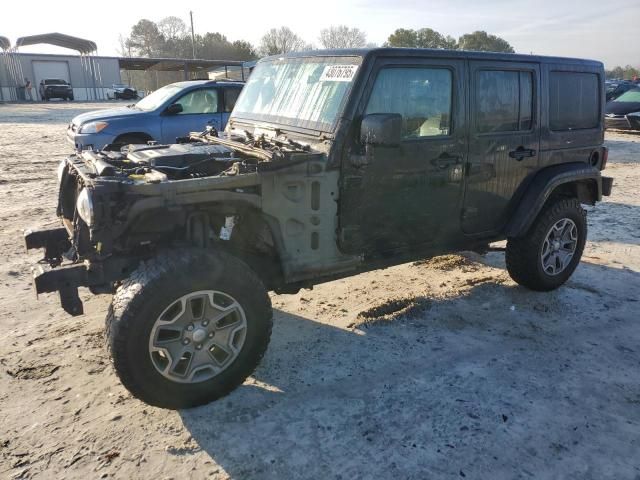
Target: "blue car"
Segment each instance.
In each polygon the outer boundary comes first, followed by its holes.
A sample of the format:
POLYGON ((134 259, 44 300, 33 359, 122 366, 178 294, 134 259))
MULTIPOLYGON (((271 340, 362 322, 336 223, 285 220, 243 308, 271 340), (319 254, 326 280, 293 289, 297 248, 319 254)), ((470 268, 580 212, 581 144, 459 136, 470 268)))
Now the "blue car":
POLYGON ((168 85, 157 90, 136 103, 126 107, 89 112, 76 116, 69 125, 67 132, 67 140, 78 150, 90 149, 100 150, 107 145, 117 147, 128 144, 155 141, 162 143, 175 143, 177 137, 185 136, 190 132, 204 130, 209 123, 219 130, 223 130, 244 84, 240 82, 202 80, 181 82, 168 85))

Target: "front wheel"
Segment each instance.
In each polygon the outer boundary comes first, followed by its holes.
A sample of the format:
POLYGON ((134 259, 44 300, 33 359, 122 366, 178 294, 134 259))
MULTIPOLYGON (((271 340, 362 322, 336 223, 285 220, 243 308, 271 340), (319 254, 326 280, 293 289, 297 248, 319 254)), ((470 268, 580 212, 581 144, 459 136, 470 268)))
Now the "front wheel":
POLYGON ((546 205, 525 236, 508 239, 506 251, 506 265, 511 278, 519 284, 536 291, 549 291, 557 288, 566 282, 577 267, 584 249, 587 233, 586 213, 577 199, 556 199, 546 205))
POLYGON ((142 264, 117 291, 112 301, 107 318, 107 343, 115 370, 123 384, 133 395, 149 404, 165 408, 186 408, 204 404, 226 395, 242 383, 255 370, 267 347, 272 329, 272 313, 270 300, 262 283, 249 267, 239 260, 225 253, 200 250, 191 250, 180 252, 170 252, 142 264))

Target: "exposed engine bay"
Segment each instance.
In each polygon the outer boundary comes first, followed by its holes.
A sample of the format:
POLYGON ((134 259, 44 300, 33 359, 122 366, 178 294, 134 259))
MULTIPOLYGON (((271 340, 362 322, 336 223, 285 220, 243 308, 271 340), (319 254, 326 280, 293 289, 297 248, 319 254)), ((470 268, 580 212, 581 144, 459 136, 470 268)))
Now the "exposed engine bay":
POLYGON ((91 168, 94 177, 114 177, 124 180, 144 181, 153 183, 216 176, 233 176, 245 173, 251 173, 263 169, 271 169, 284 162, 288 164, 296 159, 291 157, 309 151, 309 146, 288 140, 279 140, 262 136, 256 138, 247 133, 244 137, 220 138, 216 135, 199 134, 181 139, 181 143, 166 145, 157 144, 137 145, 129 145, 118 151, 105 150, 99 151, 83 151, 79 155, 87 166, 91 168))

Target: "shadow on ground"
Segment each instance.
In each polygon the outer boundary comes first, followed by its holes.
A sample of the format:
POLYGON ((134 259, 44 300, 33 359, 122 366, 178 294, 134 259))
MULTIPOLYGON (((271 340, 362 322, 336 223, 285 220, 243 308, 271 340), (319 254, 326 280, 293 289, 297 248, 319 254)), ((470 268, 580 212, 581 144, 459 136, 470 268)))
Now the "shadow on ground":
POLYGON ((531 292, 516 286, 485 282, 447 300, 424 297, 430 306, 418 316, 382 322, 361 330, 345 330, 277 310, 272 344, 254 378, 229 396, 208 406, 179 412, 194 441, 234 478, 510 478, 555 476, 561 478, 633 478, 640 473, 638 456, 640 419, 640 378, 636 299, 616 297, 590 283, 589 279, 602 278, 610 289, 633 283, 640 287, 639 274, 583 262, 575 279, 558 291, 545 294, 531 292))

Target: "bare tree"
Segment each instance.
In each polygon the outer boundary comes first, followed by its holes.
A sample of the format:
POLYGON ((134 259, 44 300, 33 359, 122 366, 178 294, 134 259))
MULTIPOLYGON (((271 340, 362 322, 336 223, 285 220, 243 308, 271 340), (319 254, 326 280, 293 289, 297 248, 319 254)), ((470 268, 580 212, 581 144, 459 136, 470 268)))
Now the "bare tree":
POLYGON ((284 26, 278 29, 273 28, 266 33, 262 38, 260 43, 259 50, 260 54, 264 56, 273 55, 295 51, 305 50, 314 48, 310 45, 305 43, 304 40, 287 27, 284 26))
POLYGON ((357 28, 350 28, 344 25, 340 25, 338 26, 332 26, 321 31, 320 36, 320 42, 323 47, 329 49, 363 48, 367 43, 365 33, 357 28))
POLYGON ((117 51, 120 57, 131 57, 131 48, 129 44, 128 45, 128 40, 121 34, 119 34, 118 39, 119 46, 117 51))
POLYGON ((183 38, 186 34, 187 30, 185 22, 181 19, 175 16, 170 16, 164 18, 157 23, 158 28, 159 32, 163 35, 166 40, 183 38))

